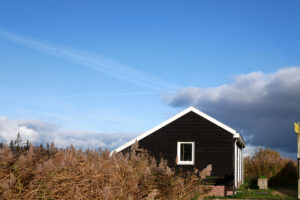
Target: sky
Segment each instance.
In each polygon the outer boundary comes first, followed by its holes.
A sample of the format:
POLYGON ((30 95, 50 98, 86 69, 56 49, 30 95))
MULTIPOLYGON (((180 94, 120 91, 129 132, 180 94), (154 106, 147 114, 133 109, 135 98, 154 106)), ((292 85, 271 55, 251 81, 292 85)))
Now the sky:
POLYGON ((54 141, 59 146, 66 146, 71 143, 79 147, 99 147, 113 149, 136 136, 148 130, 189 106, 194 106, 242 133, 247 143, 247 155, 253 153, 257 147, 274 148, 285 157, 296 158, 296 135, 293 131, 293 121, 300 121, 300 26, 299 1, 256 0, 234 1, 106 1, 12 1, 1 1, 0 12, 0 141, 9 142, 19 131, 24 139, 28 139, 36 144, 54 141))

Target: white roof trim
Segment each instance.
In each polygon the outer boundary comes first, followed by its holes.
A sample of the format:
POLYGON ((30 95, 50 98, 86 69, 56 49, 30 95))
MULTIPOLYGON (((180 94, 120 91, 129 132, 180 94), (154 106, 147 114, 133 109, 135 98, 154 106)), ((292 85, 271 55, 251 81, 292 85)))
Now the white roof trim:
POLYGON ((160 124, 146 132, 131 140, 123 145, 112 151, 112 153, 115 152, 119 152, 135 143, 135 141, 138 141, 142 139, 156 131, 174 121, 188 113, 192 111, 193 112, 208 120, 222 128, 233 134, 235 139, 236 138, 239 139, 240 142, 244 145, 245 145, 245 142, 237 131, 224 124, 208 115, 199 110, 194 107, 191 106, 181 112, 170 118, 164 122, 160 124))

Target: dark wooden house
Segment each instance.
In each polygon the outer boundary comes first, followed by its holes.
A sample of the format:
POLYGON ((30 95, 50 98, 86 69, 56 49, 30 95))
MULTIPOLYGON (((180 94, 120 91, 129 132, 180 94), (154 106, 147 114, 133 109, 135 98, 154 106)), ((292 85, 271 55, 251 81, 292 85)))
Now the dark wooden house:
POLYGON ((138 141, 139 147, 145 149, 158 160, 162 157, 168 161, 168 165, 178 170, 193 170, 197 167, 200 171, 210 164, 212 165, 212 177, 216 177, 215 182, 216 185, 225 185, 234 190, 243 182, 243 150, 245 146, 245 142, 240 133, 231 128, 208 115, 193 107, 189 107, 171 118, 150 130, 142 134, 116 149, 114 152, 121 152, 128 151, 131 145, 138 141))

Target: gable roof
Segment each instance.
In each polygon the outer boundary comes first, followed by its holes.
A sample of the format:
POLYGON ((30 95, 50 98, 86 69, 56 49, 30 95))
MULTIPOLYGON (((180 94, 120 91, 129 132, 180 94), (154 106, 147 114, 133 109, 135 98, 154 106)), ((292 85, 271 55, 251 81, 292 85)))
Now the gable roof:
POLYGON ((191 106, 177 114, 160 124, 151 129, 144 133, 131 140, 123 145, 112 151, 112 153, 115 152, 119 152, 130 146, 136 142, 134 141, 138 141, 144 138, 158 130, 163 127, 169 124, 174 121, 190 112, 193 112, 204 118, 220 127, 233 134, 234 138, 238 139, 242 146, 245 146, 245 142, 241 135, 235 130, 217 120, 210 116, 204 113, 198 109, 194 107, 191 106))

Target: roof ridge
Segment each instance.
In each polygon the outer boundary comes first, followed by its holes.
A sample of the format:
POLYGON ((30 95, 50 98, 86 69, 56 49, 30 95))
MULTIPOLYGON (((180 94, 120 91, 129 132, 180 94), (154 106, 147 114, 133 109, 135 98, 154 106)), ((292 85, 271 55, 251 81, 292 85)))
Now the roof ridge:
POLYGON ((119 152, 135 143, 135 141, 138 141, 153 133, 154 132, 167 125, 181 117, 188 113, 192 111, 202 117, 215 124, 234 135, 234 138, 239 138, 243 141, 240 141, 245 144, 244 140, 243 140, 238 132, 230 127, 217 120, 203 112, 193 106, 189 106, 189 107, 180 112, 163 122, 151 129, 143 133, 126 143, 120 146, 111 152, 119 152))

